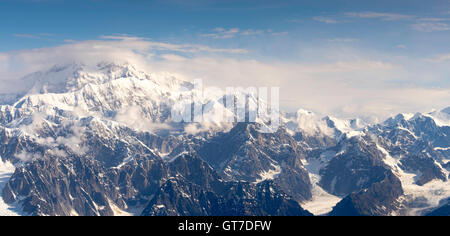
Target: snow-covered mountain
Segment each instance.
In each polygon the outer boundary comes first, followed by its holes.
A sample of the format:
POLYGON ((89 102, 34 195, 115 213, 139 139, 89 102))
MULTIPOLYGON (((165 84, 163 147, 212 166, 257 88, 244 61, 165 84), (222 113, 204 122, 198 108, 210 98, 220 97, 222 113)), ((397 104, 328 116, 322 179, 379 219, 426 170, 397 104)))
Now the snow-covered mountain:
POLYGON ((450 107, 446 108, 441 111, 437 111, 431 112, 427 114, 426 115, 432 118, 438 126, 450 126, 450 107))
POLYGON ((359 119, 342 120, 331 116, 322 117, 302 109, 294 114, 282 114, 282 125, 277 132, 269 134, 260 133, 258 128, 265 122, 241 123, 215 122, 214 118, 228 111, 222 98, 233 95, 202 90, 205 95, 199 99, 204 111, 214 119, 198 123, 184 123, 172 122, 172 110, 191 108, 192 104, 184 102, 184 98, 192 96, 197 89, 193 83, 181 80, 168 73, 147 73, 130 64, 101 63, 93 66, 74 64, 53 67, 49 70, 32 74, 22 79, 24 87, 20 93, 0 95, 0 187, 1 191, 0 214, 65 215, 128 215, 132 214, 157 215, 309 215, 308 210, 315 214, 348 215, 411 215, 426 214, 435 208, 443 206, 450 193, 448 181, 450 166, 450 108, 425 114, 402 114, 375 125, 369 125, 359 119))

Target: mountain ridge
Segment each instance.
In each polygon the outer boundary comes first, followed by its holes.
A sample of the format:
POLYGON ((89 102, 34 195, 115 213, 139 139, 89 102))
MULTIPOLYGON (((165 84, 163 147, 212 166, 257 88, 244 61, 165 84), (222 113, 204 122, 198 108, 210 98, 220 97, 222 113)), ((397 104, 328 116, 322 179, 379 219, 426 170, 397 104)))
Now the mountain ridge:
MULTIPOLYGON (((300 109, 294 115, 282 114, 282 127, 275 134, 258 133, 258 123, 241 123, 187 124, 170 122, 170 111, 181 95, 194 89, 192 83, 178 80, 170 74, 155 75, 143 72, 130 65, 103 63, 89 68, 85 65, 58 66, 25 79, 37 81, 26 93, 11 104, 0 105, 0 156, 3 162, 12 162, 17 170, 6 183, 1 195, 8 204, 20 205, 28 215, 113 215, 136 209, 146 209, 138 214, 159 215, 211 215, 213 210, 200 212, 194 209, 204 207, 172 191, 168 193, 163 189, 192 189, 194 194, 222 209, 228 201, 236 211, 223 213, 268 215, 299 214, 309 215, 308 210, 314 213, 328 203, 320 202, 306 210, 301 207, 320 199, 317 194, 324 192, 342 200, 332 214, 343 213, 388 215, 395 214, 419 214, 439 205, 440 200, 450 197, 450 190, 447 183, 450 169, 450 130, 448 108, 430 113, 400 114, 378 124, 368 124, 358 119, 340 119, 330 116, 321 117, 309 111, 300 109), (223 193, 225 188, 222 183, 239 187, 248 193, 237 198, 223 193), (373 199, 382 188, 392 188, 391 195, 383 199, 373 199), (188 200, 193 208, 177 208, 173 201, 188 200), (280 204, 280 212, 260 204, 264 201, 280 204), (268 188, 273 188, 267 198, 261 197, 268 188), (171 206, 170 211, 163 210, 160 205, 171 206), (58 183, 53 182, 54 178, 64 180, 58 183), (381 205, 385 207, 384 211, 377 210, 381 205), (362 198, 372 202, 361 203, 362 198), (400 183, 402 191, 395 187, 400 183), (51 203, 44 199, 56 199, 51 203), (69 171, 75 167, 78 171, 69 171)), ((224 95, 207 93, 204 104, 213 103, 211 112, 219 111, 224 106, 219 101, 224 95)))

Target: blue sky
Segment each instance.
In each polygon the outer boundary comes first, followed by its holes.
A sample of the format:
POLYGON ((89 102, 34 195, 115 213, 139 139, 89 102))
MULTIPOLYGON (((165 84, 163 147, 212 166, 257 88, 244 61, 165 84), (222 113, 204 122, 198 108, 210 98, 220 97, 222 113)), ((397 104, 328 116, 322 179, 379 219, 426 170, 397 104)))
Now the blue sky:
POLYGON ((110 51, 98 50, 98 57, 135 57, 136 61, 147 60, 146 63, 190 77, 203 77, 211 83, 225 86, 245 81, 244 85, 276 85, 281 87, 285 106, 292 110, 299 107, 346 116, 374 114, 384 117, 400 112, 425 111, 450 105, 450 68, 450 0, 380 0, 376 1, 354 0, 288 0, 284 1, 266 0, 158 0, 154 1, 138 0, 0 0, 0 63, 1 81, 18 76, 16 71, 28 72, 63 60, 93 58, 92 52, 102 46, 110 51))
POLYGON ((375 50, 394 51, 419 55, 431 54, 450 49, 448 28, 450 28, 450 1, 421 1, 415 0, 379 1, 339 0, 297 1, 241 0, 237 1, 175 0, 155 1, 133 0, 128 1, 114 0, 0 0, 0 51, 6 51, 58 45, 67 40, 81 40, 94 39, 101 35, 125 34, 149 38, 160 41, 176 43, 200 43, 208 45, 226 47, 242 47, 247 48, 257 55, 263 56, 297 59, 296 51, 301 49, 301 44, 332 44, 353 43, 355 47, 366 47, 375 50), (229 38, 217 38, 205 37, 217 28, 230 29, 238 28, 242 32, 247 30, 254 35, 237 34, 229 38), (421 19, 430 18, 430 22, 422 23, 421 19), (406 47, 411 50, 402 50, 406 47))

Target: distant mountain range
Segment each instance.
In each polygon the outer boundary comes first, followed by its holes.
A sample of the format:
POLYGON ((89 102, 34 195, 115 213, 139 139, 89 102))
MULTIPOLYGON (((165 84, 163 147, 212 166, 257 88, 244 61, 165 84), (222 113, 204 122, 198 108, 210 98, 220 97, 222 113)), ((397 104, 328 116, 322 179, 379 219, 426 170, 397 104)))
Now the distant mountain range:
MULTIPOLYGON (((0 215, 166 215, 197 216, 226 215, 290 215, 294 216, 331 215, 449 215, 450 184, 448 183, 450 167, 450 108, 425 114, 400 114, 378 124, 368 124, 359 119, 343 120, 329 116, 321 117, 303 109, 294 114, 282 113, 282 126, 276 133, 259 133, 260 123, 226 123, 222 122, 194 123, 179 123, 171 121, 171 111, 184 94, 195 88, 192 83, 180 80, 168 73, 146 73, 129 64, 102 63, 92 66, 77 64, 56 66, 49 70, 32 74, 23 78, 23 92, 0 95, 0 215)), ((201 102, 211 108, 206 112, 213 113, 225 106, 219 101, 228 94, 208 94, 201 102)))

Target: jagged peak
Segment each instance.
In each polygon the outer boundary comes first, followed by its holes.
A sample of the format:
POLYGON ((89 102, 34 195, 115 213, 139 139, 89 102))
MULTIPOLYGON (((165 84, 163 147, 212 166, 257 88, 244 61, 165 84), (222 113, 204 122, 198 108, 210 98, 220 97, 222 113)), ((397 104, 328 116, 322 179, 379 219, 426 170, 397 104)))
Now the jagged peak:
POLYGON ((421 114, 419 113, 400 113, 402 114, 398 114, 396 117, 396 119, 401 119, 407 121, 411 120, 412 119, 416 118, 421 114))
POLYGON ((384 125, 395 126, 400 124, 400 125, 404 124, 412 119, 413 119, 420 114, 405 113, 401 113, 393 117, 388 118, 384 123, 384 125))
POLYGON ((427 114, 425 115, 427 116, 434 120, 437 125, 440 126, 450 126, 450 107, 448 107, 440 111, 434 111, 427 114))
POLYGON ((390 118, 385 121, 382 125, 392 127, 398 127, 402 128, 411 129, 411 127, 415 126, 420 123, 427 123, 433 126, 450 126, 450 115, 446 113, 437 111, 434 111, 429 113, 421 113, 419 112, 414 114, 402 113, 390 118))

